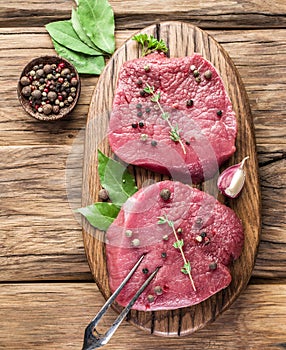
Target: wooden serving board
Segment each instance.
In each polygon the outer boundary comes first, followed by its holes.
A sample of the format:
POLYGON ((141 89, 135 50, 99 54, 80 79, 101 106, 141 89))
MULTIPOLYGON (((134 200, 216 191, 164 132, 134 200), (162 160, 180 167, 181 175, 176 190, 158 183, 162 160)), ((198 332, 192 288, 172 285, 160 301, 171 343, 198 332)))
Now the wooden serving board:
MULTIPOLYGON (((167 311, 145 312, 132 311, 127 318, 131 323, 153 334, 165 336, 180 336, 189 334, 205 326, 208 322, 213 321, 230 306, 247 284, 251 275, 259 242, 260 226, 260 195, 256 154, 252 118, 247 96, 241 80, 235 67, 228 55, 220 45, 207 33, 192 25, 179 22, 164 22, 146 28, 139 32, 151 34, 165 41, 168 47, 170 57, 182 57, 197 52, 212 63, 221 75, 237 116, 238 124, 238 134, 236 142, 237 151, 225 166, 240 162, 246 155, 250 156, 245 168, 247 173, 247 177, 244 189, 240 197, 234 200, 228 200, 219 195, 219 200, 234 209, 238 216, 242 219, 245 230, 245 244, 241 257, 231 265, 232 282, 228 287, 200 304, 191 307, 167 311)), ((82 203, 84 207, 98 201, 98 193, 100 186, 97 170, 97 149, 100 148, 107 156, 112 156, 107 137, 107 128, 119 71, 121 66, 125 61, 140 57, 140 49, 137 43, 130 39, 118 49, 109 62, 101 76, 93 94, 90 106, 86 129, 83 177, 83 188, 82 203)), ((93 228, 84 219, 83 226, 83 236, 85 248, 91 271, 100 290, 105 298, 110 296, 105 256, 104 233, 93 228)), ((144 181, 152 179, 159 182, 163 177, 141 168, 129 167, 136 177, 137 185, 139 189, 144 181)), ((216 178, 200 185, 201 189, 209 193, 216 188, 216 178)), ((117 311, 121 310, 120 306, 114 305, 117 311)))

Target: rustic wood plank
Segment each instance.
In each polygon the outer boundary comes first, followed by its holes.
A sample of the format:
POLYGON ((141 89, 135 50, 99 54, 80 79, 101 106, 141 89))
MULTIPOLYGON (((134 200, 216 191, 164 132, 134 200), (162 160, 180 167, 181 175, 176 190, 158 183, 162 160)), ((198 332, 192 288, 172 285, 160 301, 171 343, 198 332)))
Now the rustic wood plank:
MULTIPOLYGON (((12 284, 0 285, 0 348, 18 350, 27 349, 31 350, 36 349, 46 350, 81 349, 84 328, 103 304, 103 298, 94 283, 60 283, 58 284, 12 284)), ((158 349, 180 349, 187 350, 208 349, 212 350, 231 349, 235 350, 256 349, 267 349, 280 350, 285 349, 286 301, 286 285, 279 284, 275 285, 250 285, 229 310, 213 323, 189 337, 173 338, 164 338, 149 335, 125 322, 119 328, 105 349, 120 350, 126 349, 130 350, 137 349, 153 350, 158 349)), ((100 330, 104 330, 114 321, 115 313, 111 310, 100 326, 100 330)))
MULTIPOLYGON (((239 1, 223 0, 203 2, 199 0, 195 0, 190 2, 171 0, 159 0, 155 2, 151 2, 148 0, 143 0, 139 2, 136 0, 128 0, 123 2, 120 0, 110 0, 110 3, 114 10, 116 21, 116 25, 118 29, 141 28, 147 25, 166 20, 180 20, 189 21, 204 28, 258 28, 275 27, 273 28, 285 27, 286 19, 285 15, 286 11, 286 6, 284 0, 275 0, 270 2, 266 2, 261 0, 251 1, 241 0, 239 1)), ((0 9, 0 27, 26 26, 28 20, 29 26, 37 26, 46 24, 53 21, 66 19, 70 18, 70 14, 73 3, 72 1, 58 0, 41 2, 29 0, 24 3, 16 0, 12 0, 2 5, 0 9)))
MULTIPOLYGON (((98 79, 93 76, 82 76, 82 91, 78 105, 68 119, 52 123, 39 122, 30 117, 23 111, 18 102, 16 92, 17 81, 22 69, 27 62, 38 55, 47 54, 54 54, 50 38, 43 28, 12 28, 12 33, 6 28, 0 30, 0 46, 1 50, 0 65, 0 118, 1 122, 0 135, 0 145, 51 144, 71 144, 76 136, 78 130, 84 127, 91 96, 98 79), (9 71, 9 80, 6 76, 9 71)), ((285 41, 286 29, 275 30, 275 37, 272 30, 250 31, 208 31, 227 50, 237 67, 247 90, 254 120, 255 130, 258 147, 262 144, 273 145, 285 144, 286 134, 285 128, 279 127, 285 124, 286 109, 284 97, 286 93, 286 45, 285 41)), ((120 46, 134 31, 119 31, 116 36, 117 40, 117 46, 120 46)))

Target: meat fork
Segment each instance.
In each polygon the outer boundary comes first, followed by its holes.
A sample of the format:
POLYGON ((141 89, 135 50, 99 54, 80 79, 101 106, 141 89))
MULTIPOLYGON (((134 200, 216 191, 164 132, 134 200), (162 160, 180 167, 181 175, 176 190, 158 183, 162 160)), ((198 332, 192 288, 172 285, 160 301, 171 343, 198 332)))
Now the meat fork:
POLYGON ((99 322, 125 285, 129 280, 136 270, 144 258, 145 254, 140 257, 140 258, 116 290, 106 302, 103 306, 98 313, 85 329, 84 340, 82 350, 91 350, 99 348, 107 344, 132 307, 136 301, 153 278, 154 278, 160 267, 157 267, 141 286, 130 301, 128 305, 124 308, 110 328, 103 334, 97 333, 96 327, 99 322))

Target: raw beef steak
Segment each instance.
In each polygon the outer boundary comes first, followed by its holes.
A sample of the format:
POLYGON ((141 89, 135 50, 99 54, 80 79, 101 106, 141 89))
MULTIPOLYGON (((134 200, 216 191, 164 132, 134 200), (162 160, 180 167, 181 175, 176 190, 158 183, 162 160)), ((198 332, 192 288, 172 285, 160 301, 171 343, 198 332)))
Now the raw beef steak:
POLYGON ((138 269, 116 299, 120 305, 126 306, 140 286, 155 269, 160 266, 158 273, 134 305, 133 309, 142 310, 174 309, 197 304, 229 285, 231 277, 228 267, 232 260, 238 258, 242 250, 244 238, 242 225, 239 219, 231 209, 218 202, 215 198, 207 194, 182 183, 173 181, 162 181, 147 187, 143 188, 133 195, 123 206, 117 217, 106 233, 106 249, 110 288, 114 291, 134 265, 142 254, 146 254, 138 269), (190 262, 195 291, 188 275, 181 272, 184 262, 180 251, 173 246, 176 240, 172 227, 167 224, 158 224, 158 217, 164 217, 173 222, 178 238, 184 242, 183 249, 185 257, 190 262), (162 191, 169 196, 162 198, 162 191))
POLYGON ((164 54, 156 53, 145 57, 126 62, 120 72, 110 120, 109 135, 109 140, 112 150, 125 162, 141 166, 160 173, 170 175, 176 180, 196 183, 212 177, 217 171, 219 166, 234 153, 237 129, 235 116, 232 106, 221 79, 213 66, 197 53, 190 57, 178 58, 167 58, 164 54), (183 146, 178 142, 172 141, 170 137, 171 126, 162 118, 162 111, 169 114, 169 120, 172 127, 178 128, 183 146), (161 110, 157 103, 151 101, 153 95, 144 92, 144 88, 149 87, 154 88, 154 94, 160 94, 159 102, 162 108, 161 110))

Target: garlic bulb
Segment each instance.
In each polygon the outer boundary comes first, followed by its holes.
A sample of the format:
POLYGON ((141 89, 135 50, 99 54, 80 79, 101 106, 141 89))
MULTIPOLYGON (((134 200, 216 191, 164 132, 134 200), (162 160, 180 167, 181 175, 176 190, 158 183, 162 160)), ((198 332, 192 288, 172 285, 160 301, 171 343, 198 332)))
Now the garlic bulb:
POLYGON ((223 171, 220 175, 217 182, 217 185, 220 191, 226 196, 231 198, 235 198, 238 197, 244 185, 245 179, 245 173, 243 168, 245 161, 250 157, 248 156, 247 156, 239 163, 235 165, 231 166, 223 171))

